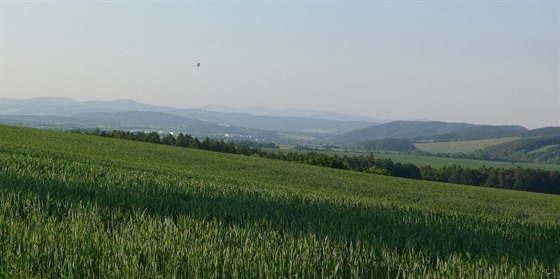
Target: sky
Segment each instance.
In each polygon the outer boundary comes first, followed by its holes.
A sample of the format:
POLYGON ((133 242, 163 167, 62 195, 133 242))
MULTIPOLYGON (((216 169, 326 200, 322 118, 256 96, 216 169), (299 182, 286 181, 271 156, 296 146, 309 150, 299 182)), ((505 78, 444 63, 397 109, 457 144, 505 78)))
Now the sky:
POLYGON ((310 109, 396 120, 434 120, 483 124, 511 124, 534 128, 560 125, 560 1, 230 1, 20 1, 0 0, 0 98, 67 97, 80 101, 130 99, 144 103, 186 108, 213 104, 240 108, 257 106, 310 109))

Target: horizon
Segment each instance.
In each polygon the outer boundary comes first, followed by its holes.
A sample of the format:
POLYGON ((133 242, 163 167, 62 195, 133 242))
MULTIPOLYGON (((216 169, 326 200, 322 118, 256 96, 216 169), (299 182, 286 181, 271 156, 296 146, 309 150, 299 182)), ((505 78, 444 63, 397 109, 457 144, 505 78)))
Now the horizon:
MULTIPOLYGON (((560 127, 560 126, 552 126, 530 127, 519 124, 507 124, 464 122, 460 122, 448 121, 440 119, 383 119, 377 118, 367 115, 348 114, 331 111, 310 109, 292 108, 277 108, 264 106, 236 107, 212 104, 190 107, 179 107, 171 105, 167 106, 160 106, 142 102, 132 99, 125 99, 103 100, 96 99, 84 100, 77 100, 72 98, 61 96, 57 97, 47 96, 24 98, 0 98, 0 108, 1 108, 2 99, 23 100, 46 99, 63 99, 81 103, 92 102, 117 102, 122 101, 133 102, 144 105, 149 105, 159 107, 167 107, 175 109, 198 109, 212 112, 225 113, 243 113, 258 116, 294 117, 322 119, 328 119, 317 116, 321 114, 336 114, 345 117, 352 117, 357 119, 351 120, 335 120, 338 121, 360 121, 371 122, 373 126, 397 122, 440 122, 460 124, 461 123, 479 125, 502 126, 520 126, 529 130, 532 130, 551 127, 560 127), (260 113, 253 112, 252 109, 259 109, 268 110, 268 112, 260 113), (297 111, 303 114, 309 115, 300 115, 290 114, 290 111, 297 111), (357 118, 364 118, 362 121, 357 118), (369 117, 369 120, 364 119, 369 117)), ((0 116, 4 114, 0 110, 0 116)))
POLYGON ((439 1, 435 2, 408 1, 404 2, 259 2, 119 1, 35 1, 29 2, 1 1, 0 6, 0 98, 66 97, 79 101, 128 99, 151 105, 187 108, 216 105, 239 109, 255 107, 267 107, 278 110, 299 109, 391 120, 426 120, 487 125, 520 125, 530 129, 560 125, 560 1, 520 2, 439 1))

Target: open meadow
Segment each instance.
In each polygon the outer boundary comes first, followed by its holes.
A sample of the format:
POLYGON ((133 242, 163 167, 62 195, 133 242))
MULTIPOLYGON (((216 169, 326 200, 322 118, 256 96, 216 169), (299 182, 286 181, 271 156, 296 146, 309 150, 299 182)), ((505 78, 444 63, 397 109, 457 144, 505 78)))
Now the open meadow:
POLYGON ((5 126, 0 126, 0 277, 145 277, 149 278, 172 277, 220 278, 237 277, 302 278, 556 278, 560 277, 560 196, 412 180, 250 157, 108 138, 5 126))
POLYGON ((458 141, 438 142, 429 142, 415 143, 416 148, 420 149, 420 150, 432 153, 468 153, 491 146, 515 140, 520 139, 520 137, 510 137, 506 138, 487 139, 481 140, 458 141))

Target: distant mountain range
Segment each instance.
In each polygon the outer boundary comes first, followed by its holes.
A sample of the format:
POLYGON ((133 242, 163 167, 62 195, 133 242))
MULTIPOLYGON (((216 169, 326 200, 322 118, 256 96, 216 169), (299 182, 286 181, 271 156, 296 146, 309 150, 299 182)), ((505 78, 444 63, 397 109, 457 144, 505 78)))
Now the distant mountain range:
POLYGON ((22 99, 4 98, 0 99, 0 115, 46 115, 69 116, 73 116, 80 113, 95 112, 112 112, 131 111, 135 110, 140 111, 153 111, 164 112, 173 110, 176 108, 168 107, 155 106, 139 103, 132 100, 98 101, 88 101, 80 102, 69 98, 51 97, 42 97, 40 98, 22 99))
POLYGON ((373 118, 310 110, 288 109, 273 109, 262 107, 239 109, 215 106, 184 109, 144 104, 131 100, 101 101, 89 101, 81 102, 66 98, 46 98, 20 99, 0 98, 0 123, 54 129, 93 129, 98 128, 106 130, 118 129, 136 131, 184 132, 198 137, 231 138, 238 138, 294 144, 322 144, 348 146, 362 142, 390 138, 414 140, 455 141, 485 139, 520 136, 525 137, 532 134, 556 134, 556 128, 528 131, 525 127, 518 126, 478 125, 466 123, 452 123, 437 121, 397 121, 383 124, 373 118))
MULTIPOLYGON (((228 112, 213 111, 205 109, 182 109, 170 107, 149 105, 130 100, 102 101, 89 101, 81 102, 66 98, 55 98, 46 97, 42 98, 22 99, 1 98, 0 108, 1 122, 6 123, 43 127, 50 126, 54 128, 89 128, 93 125, 110 129, 162 129, 170 131, 188 132, 192 134, 235 134, 253 136, 262 134, 269 136, 279 132, 319 134, 338 134, 378 124, 372 121, 358 120, 363 118, 340 114, 316 111, 294 110, 298 116, 285 116, 291 110, 279 110, 260 108, 260 114, 275 114, 280 115, 257 115, 244 112, 238 109, 232 109, 228 112), (316 116, 316 118, 302 116, 301 115, 316 116)), ((220 107, 221 111, 227 111, 226 107, 220 107)))
POLYGON ((201 106, 196 108, 209 111, 228 113, 246 113, 254 115, 267 116, 306 118, 340 121, 352 121, 376 123, 388 122, 389 121, 382 120, 367 116, 358 116, 348 115, 332 112, 302 109, 277 109, 266 107, 233 108, 224 106, 214 105, 209 105, 207 106, 201 106))

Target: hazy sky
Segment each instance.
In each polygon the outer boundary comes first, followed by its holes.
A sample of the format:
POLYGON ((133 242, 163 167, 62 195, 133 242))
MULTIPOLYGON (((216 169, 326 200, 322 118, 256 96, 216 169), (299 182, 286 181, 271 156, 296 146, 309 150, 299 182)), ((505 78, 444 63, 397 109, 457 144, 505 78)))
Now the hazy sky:
POLYGON ((559 56, 560 2, 553 1, 267 1, 1 1, 1 98, 25 98, 43 96, 62 96, 80 100, 133 99, 145 103, 183 107, 217 104, 235 107, 266 106, 277 108, 304 108, 370 116, 383 119, 425 119, 486 124, 519 124, 531 128, 560 125, 560 60, 559 56))

